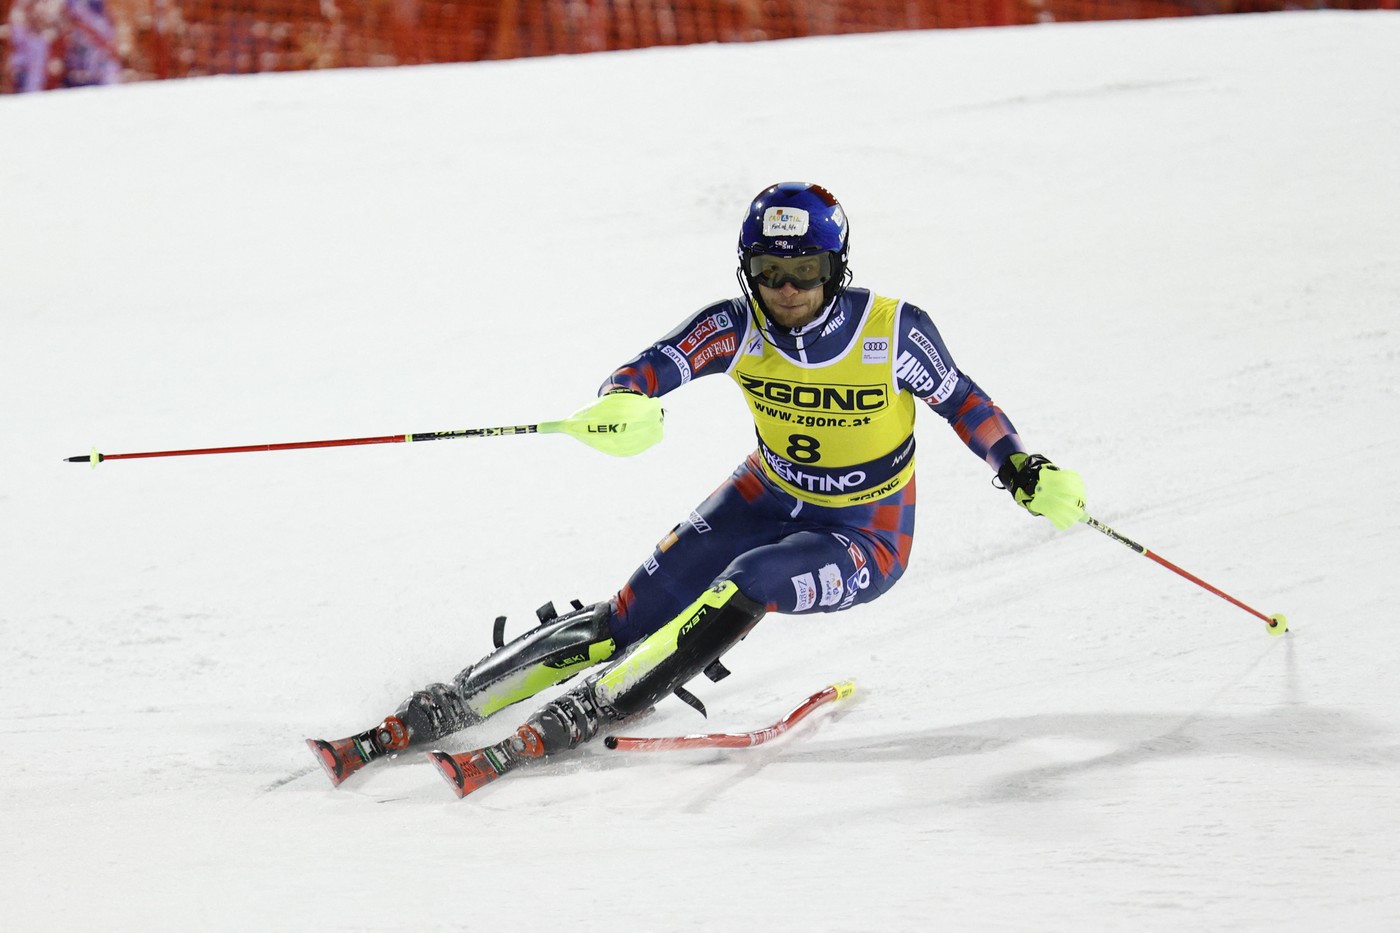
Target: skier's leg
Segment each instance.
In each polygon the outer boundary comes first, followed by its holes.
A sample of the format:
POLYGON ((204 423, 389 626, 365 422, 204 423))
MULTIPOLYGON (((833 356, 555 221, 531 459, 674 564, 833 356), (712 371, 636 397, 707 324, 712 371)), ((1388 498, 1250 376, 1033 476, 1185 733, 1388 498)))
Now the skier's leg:
POLYGON ((764 606, 745 597, 733 583, 722 580, 664 626, 626 650, 605 669, 589 676, 584 683, 542 707, 517 733, 515 751, 523 757, 538 757, 572 748, 592 738, 603 724, 620 721, 643 711, 700 673, 744 637, 765 614, 764 606))
POLYGON ((615 651, 639 641, 674 617, 740 553, 780 538, 789 505, 777 500, 757 479, 755 462, 745 462, 682 522, 667 535, 614 599, 547 621, 459 673, 451 683, 433 683, 414 693, 377 729, 376 738, 387 752, 426 742, 479 723, 501 709, 529 697, 611 657, 615 651))
POLYGON ((610 604, 605 601, 546 620, 459 673, 450 684, 434 683, 411 695, 381 727, 381 742, 393 752, 412 744, 427 742, 478 723, 503 708, 531 696, 613 656, 615 646, 609 630, 610 604))
POLYGON ((497 710, 565 680, 614 654, 614 643, 607 629, 612 607, 605 601, 558 617, 542 610, 541 624, 459 673, 450 684, 434 683, 411 695, 396 711, 370 730, 339 740, 308 739, 308 743, 334 784, 339 784, 369 762, 436 739, 479 722, 497 710))
POLYGON ((888 590, 903 573, 904 562, 878 539, 849 528, 840 531, 803 531, 792 534, 779 541, 740 555, 722 574, 722 579, 730 580, 748 597, 763 604, 771 611, 787 614, 834 612, 874 600, 888 590))
POLYGON ((395 749, 427 741, 476 724, 499 710, 561 682, 646 637, 672 619, 738 555, 782 537, 790 504, 780 500, 758 480, 756 461, 746 461, 682 522, 666 535, 611 603, 600 603, 545 624, 510 643, 459 674, 451 684, 431 684, 409 698, 383 726, 395 749), (406 735, 392 737, 396 717, 406 735))
POLYGON ((766 612, 800 613, 836 611, 875 599, 890 588, 903 573, 912 539, 914 490, 872 509, 809 510, 803 522, 775 522, 775 527, 790 532, 772 543, 760 545, 737 556, 702 596, 660 628, 630 646, 603 669, 537 712, 517 733, 514 749, 523 757, 537 757, 572 748, 594 737, 602 726, 635 715, 688 682, 741 640, 766 612), (857 518, 866 526, 812 524, 839 519, 857 518), (794 524, 809 526, 793 532, 794 524))
POLYGON ((805 505, 794 516, 781 540, 745 551, 724 570, 720 578, 732 580, 746 596, 767 606, 768 610, 787 614, 837 611, 868 602, 885 593, 901 577, 911 555, 915 526, 916 487, 913 479, 901 489, 873 504, 835 508, 805 505))
POLYGON ((796 501, 775 491, 761 480, 756 457, 751 457, 658 543, 649 557, 616 594, 612 630, 619 648, 630 646, 672 620, 696 598, 696 594, 713 584, 738 555, 777 541, 796 529, 791 517, 796 501))

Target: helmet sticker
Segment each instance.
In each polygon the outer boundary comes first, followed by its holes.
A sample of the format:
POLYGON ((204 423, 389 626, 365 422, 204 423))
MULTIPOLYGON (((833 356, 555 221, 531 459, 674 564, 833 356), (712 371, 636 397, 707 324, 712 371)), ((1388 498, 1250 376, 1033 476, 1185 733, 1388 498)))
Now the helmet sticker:
POLYGON ((809 212, 799 208, 775 206, 766 209, 763 216, 763 235, 771 237, 780 236, 801 236, 807 233, 809 226, 809 212))

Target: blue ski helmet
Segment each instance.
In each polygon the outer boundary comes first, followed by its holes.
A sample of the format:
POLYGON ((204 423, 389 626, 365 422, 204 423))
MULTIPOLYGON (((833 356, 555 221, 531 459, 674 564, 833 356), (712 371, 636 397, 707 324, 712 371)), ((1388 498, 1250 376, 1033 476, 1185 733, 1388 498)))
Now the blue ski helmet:
POLYGON ((817 185, 800 182, 785 182, 769 186, 752 201, 741 228, 738 247, 741 277, 754 295, 758 283, 776 288, 791 280, 799 289, 823 285, 825 299, 828 303, 844 289, 848 277, 849 225, 841 205, 829 191, 817 185), (765 257, 819 257, 819 269, 806 271, 802 278, 761 261, 765 257))

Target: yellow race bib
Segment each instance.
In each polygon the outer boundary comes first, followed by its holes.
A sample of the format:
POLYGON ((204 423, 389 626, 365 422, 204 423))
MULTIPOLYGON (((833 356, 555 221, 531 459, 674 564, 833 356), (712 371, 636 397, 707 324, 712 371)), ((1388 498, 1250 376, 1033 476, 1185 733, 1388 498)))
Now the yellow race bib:
POLYGON ((755 421, 765 473, 781 487, 803 501, 825 506, 844 506, 874 501, 901 489, 913 474, 915 396, 897 389, 893 362, 896 357, 894 327, 899 300, 872 295, 863 309, 857 336, 839 357, 823 363, 798 362, 769 344, 751 320, 741 352, 729 374, 739 384, 755 421))

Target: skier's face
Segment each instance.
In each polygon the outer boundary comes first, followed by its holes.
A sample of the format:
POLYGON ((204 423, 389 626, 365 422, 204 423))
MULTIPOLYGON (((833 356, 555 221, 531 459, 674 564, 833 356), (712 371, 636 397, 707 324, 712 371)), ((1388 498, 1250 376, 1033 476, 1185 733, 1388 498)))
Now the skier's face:
POLYGON ((763 302, 774 322, 789 329, 796 329, 811 323, 820 313, 824 305, 824 290, 822 286, 809 289, 798 289, 790 280, 776 290, 760 283, 757 287, 763 302))

